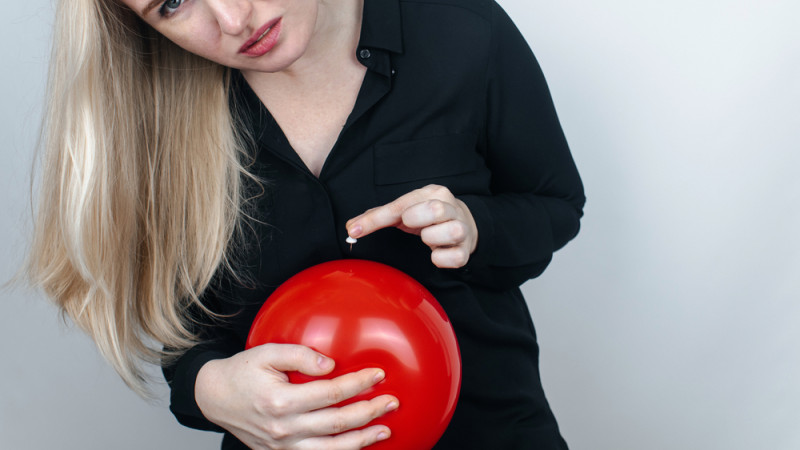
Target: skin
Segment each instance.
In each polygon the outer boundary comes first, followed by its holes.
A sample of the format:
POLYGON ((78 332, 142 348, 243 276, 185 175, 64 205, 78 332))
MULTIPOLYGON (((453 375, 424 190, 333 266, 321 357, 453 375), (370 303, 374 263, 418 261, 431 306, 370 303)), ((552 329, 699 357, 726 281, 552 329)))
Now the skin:
POLYGON ((347 222, 346 227, 350 236, 354 238, 360 238, 380 229, 388 227, 395 227, 409 233, 420 236, 423 242, 432 249, 431 260, 439 268, 458 268, 466 265, 478 242, 477 226, 466 204, 457 198, 445 187, 437 185, 429 185, 404 195, 390 203, 371 209, 347 222))
MULTIPOLYGON (((276 118, 292 144, 312 172, 317 175, 352 107, 365 69, 354 58, 359 35, 362 0, 180 0, 168 4, 177 7, 165 17, 159 14, 160 5, 146 14, 142 13, 150 0, 120 0, 155 29, 186 50, 223 65, 241 70, 245 78, 276 118), (240 53, 240 48, 263 25, 279 16, 282 22, 278 42, 272 50, 262 56, 254 57, 240 53), (301 111, 296 118, 290 111, 301 111), (337 74, 344 79, 333 79, 337 74)), ((339 408, 334 405, 367 389, 389 376, 378 369, 366 369, 329 380, 321 380, 299 385, 290 384, 285 372, 298 371, 314 377, 330 373, 336 364, 333 360, 303 345, 267 344, 238 353, 230 358, 209 361, 198 372, 195 389, 197 403, 206 418, 226 429, 252 449, 359 449, 390 437, 392 431, 382 424, 356 429, 399 407, 398 398, 384 395, 339 408)), ((432 250, 431 258, 436 267, 457 268, 465 265, 477 245, 478 231, 470 210, 445 187, 432 185, 411 192, 386 205, 371 209, 347 222, 348 234, 354 238, 362 238, 382 228, 394 227, 419 236, 432 250)))

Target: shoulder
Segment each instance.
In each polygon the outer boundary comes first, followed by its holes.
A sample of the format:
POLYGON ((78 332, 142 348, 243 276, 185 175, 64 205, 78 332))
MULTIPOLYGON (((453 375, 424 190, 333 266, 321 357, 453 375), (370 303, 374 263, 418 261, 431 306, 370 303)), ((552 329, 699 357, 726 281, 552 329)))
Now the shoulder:
POLYGON ((516 32, 517 27, 502 7, 496 0, 399 0, 403 25, 403 29, 410 32, 417 31, 435 34, 452 34, 482 37, 489 35, 503 35, 509 32, 516 32))
POLYGON ((442 14, 465 15, 471 15, 476 18, 484 20, 488 24, 491 20, 492 10, 497 6, 495 0, 400 0, 401 7, 406 10, 425 9, 442 14))
POLYGON ((497 24, 498 12, 502 13, 502 7, 494 0, 399 0, 402 20, 402 27, 405 33, 419 32, 433 36, 448 35, 451 40, 463 35, 469 42, 469 35, 478 38, 483 38, 492 33, 497 24))

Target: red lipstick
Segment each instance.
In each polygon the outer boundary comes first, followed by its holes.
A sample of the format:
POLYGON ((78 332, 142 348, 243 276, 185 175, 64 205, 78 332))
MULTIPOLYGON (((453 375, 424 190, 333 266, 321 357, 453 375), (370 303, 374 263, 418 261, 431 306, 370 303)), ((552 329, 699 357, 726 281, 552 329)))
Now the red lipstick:
POLYGON ((242 46, 239 50, 239 53, 255 57, 262 56, 271 50, 277 42, 279 36, 282 21, 280 17, 265 24, 253 33, 253 34, 242 46))

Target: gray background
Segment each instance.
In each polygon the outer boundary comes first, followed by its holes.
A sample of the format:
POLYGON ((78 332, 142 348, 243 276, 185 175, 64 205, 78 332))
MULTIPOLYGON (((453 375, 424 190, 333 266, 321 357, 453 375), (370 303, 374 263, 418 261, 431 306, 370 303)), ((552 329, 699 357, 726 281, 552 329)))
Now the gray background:
MULTIPOLYGON (((557 255, 546 274, 524 286, 539 333, 543 382, 564 434, 573 449, 760 449, 791 450, 800 448, 800 235, 800 155, 800 35, 796 27, 800 4, 795 0, 558 1, 501 0, 534 49, 546 73, 563 124, 586 185, 588 201, 581 235, 557 255)), ((68 449, 217 448, 218 436, 179 427, 162 404, 149 405, 128 391, 99 357, 88 339, 57 318, 56 310, 36 293, 20 289, 0 291, 0 449, 68 449)), ((0 274, 7 279, 20 264, 29 234, 29 176, 41 103, 52 14, 50 1, 6 2, 0 35, 2 57, 0 119, 2 213, 0 217, 0 274)))

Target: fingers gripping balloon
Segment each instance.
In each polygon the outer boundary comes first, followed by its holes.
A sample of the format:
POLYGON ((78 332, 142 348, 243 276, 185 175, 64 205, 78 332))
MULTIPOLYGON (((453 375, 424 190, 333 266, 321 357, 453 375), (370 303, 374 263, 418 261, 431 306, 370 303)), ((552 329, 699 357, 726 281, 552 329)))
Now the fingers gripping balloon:
MULTIPOLYGON (((451 419, 458 397, 461 380, 461 361, 453 329, 443 309, 425 288, 406 274, 383 264, 359 260, 340 260, 314 266, 290 278, 271 295, 259 312, 251 328, 246 348, 266 343, 291 343, 305 345, 334 359, 336 363, 334 371, 323 378, 331 378, 368 367, 382 368, 386 374, 385 380, 365 392, 340 404, 347 404, 385 394, 397 396, 401 408, 369 423, 387 425, 392 431, 391 437, 370 447, 377 449, 429 449, 438 441, 451 419)), ((289 380, 294 383, 308 382, 315 378, 297 373, 289 373, 289 380)))

